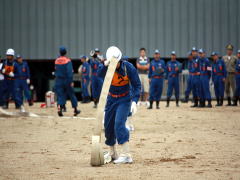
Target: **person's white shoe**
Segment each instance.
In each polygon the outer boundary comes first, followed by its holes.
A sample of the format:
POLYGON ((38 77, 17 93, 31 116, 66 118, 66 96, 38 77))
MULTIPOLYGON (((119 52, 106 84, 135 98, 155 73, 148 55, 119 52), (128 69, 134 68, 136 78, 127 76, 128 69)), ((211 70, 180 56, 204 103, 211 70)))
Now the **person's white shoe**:
POLYGON ((21 106, 20 108, 20 112, 23 113, 25 113, 26 112, 24 106, 21 106))
POLYGON ((121 155, 118 159, 114 161, 114 164, 120 164, 133 163, 133 158, 132 160, 131 156, 121 155))

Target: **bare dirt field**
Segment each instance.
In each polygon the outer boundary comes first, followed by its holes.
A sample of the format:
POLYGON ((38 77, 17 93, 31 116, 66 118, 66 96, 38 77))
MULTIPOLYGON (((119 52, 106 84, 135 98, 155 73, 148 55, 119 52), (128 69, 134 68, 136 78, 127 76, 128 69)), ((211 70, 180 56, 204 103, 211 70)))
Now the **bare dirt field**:
MULTIPOLYGON (((25 117, 17 118, 0 118, 0 179, 22 179, 26 180, 45 179, 129 179, 189 179, 193 180, 200 179, 233 179, 240 180, 240 107, 224 107, 208 109, 195 109, 189 108, 190 104, 182 104, 179 108, 175 107, 175 103, 170 104, 170 108, 165 108, 165 102, 161 102, 161 110, 148 110, 144 107, 140 107, 138 112, 134 118, 135 132, 131 134, 130 146, 133 157, 134 163, 126 165, 120 165, 108 164, 101 167, 90 167, 91 137, 95 121, 95 115, 96 109, 92 109, 92 104, 80 105, 82 112, 79 118, 60 118, 56 116, 56 108, 39 109, 40 104, 36 104, 30 108, 31 111, 44 117, 38 118, 29 118, 25 117)), ((68 104, 68 112, 64 115, 69 116, 73 113, 68 104)), ((13 111, 13 106, 12 107, 9 111, 13 111)))

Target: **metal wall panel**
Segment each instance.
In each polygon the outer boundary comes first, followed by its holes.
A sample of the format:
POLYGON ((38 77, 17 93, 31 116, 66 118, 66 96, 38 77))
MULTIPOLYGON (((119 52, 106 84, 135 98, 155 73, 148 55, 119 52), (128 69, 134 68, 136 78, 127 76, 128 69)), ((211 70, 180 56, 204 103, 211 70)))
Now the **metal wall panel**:
POLYGON ((151 55, 156 47, 160 50, 162 56, 166 57, 174 49, 180 57, 186 57, 186 53, 193 46, 205 48, 209 54, 213 50, 223 54, 226 43, 232 43, 236 48, 240 48, 239 40, 240 22, 240 0, 0 0, 0 54, 4 54, 6 49, 11 47, 28 59, 52 59, 56 57, 58 53, 58 46, 65 45, 69 50, 69 56, 73 58, 77 58, 82 54, 88 54, 91 49, 97 47, 104 51, 111 45, 116 45, 120 47, 125 54, 131 57, 137 57, 139 47, 146 47, 151 55))

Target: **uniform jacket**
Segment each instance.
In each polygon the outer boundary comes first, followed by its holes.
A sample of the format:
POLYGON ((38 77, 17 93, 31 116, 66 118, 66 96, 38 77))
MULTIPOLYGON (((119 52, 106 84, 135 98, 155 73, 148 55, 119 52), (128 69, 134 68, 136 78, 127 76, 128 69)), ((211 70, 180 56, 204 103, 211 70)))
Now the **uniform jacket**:
POLYGON ((73 69, 71 60, 65 56, 61 56, 55 60, 55 74, 56 78, 62 79, 66 79, 67 81, 71 83, 73 80, 73 69))
POLYGON ((164 77, 165 69, 166 71, 165 62, 161 59, 157 60, 153 59, 155 60, 152 60, 150 64, 148 77, 150 78, 159 77, 164 77))
POLYGON ((235 69, 237 74, 240 74, 240 59, 238 59, 236 63, 236 65, 235 69))
POLYGON ((82 77, 82 78, 87 79, 89 79, 90 71, 90 64, 88 62, 84 62, 82 65, 81 71, 82 77))
MULTIPOLYGON (((128 93, 131 94, 132 100, 136 102, 139 100, 141 88, 141 84, 136 68, 130 63, 126 61, 120 61, 120 65, 119 69, 116 70, 114 74, 113 80, 112 80, 109 92, 112 94, 117 95, 128 93)), ((102 64, 98 70, 98 76, 102 77, 103 79, 105 76, 107 71, 107 67, 103 65, 102 64)))
POLYGON ((221 59, 219 59, 215 62, 213 62, 212 67, 212 76, 213 80, 216 76, 223 76, 225 79, 227 75, 226 66, 223 60, 221 59))
POLYGON ((16 62, 15 64, 14 75, 15 73, 15 78, 25 79, 29 79, 30 77, 30 72, 28 64, 26 61, 24 61, 21 63, 16 62))
POLYGON ((7 79, 14 79, 14 77, 10 77, 9 75, 11 71, 13 74, 15 70, 15 66, 16 62, 14 59, 11 63, 9 60, 5 60, 3 61, 2 70, 5 69, 4 78, 7 79))
POLYGON ((191 68, 189 72, 192 73, 200 73, 200 62, 198 57, 192 59, 191 68))
POLYGON ((212 68, 210 62, 208 58, 201 58, 199 59, 200 63, 200 75, 209 75, 207 76, 211 77, 211 72, 212 68))
POLYGON ((101 64, 99 59, 97 58, 92 58, 94 59, 90 59, 89 61, 92 71, 92 76, 96 76, 98 71, 99 65, 101 64))
POLYGON ((182 72, 181 63, 176 60, 174 61, 170 60, 167 64, 166 69, 166 79, 173 77, 177 77, 179 74, 180 73, 182 72))
POLYGON ((227 70, 227 72, 231 72, 231 73, 235 72, 235 67, 237 59, 237 57, 232 55, 232 56, 225 55, 224 57, 223 55, 223 59, 225 63, 227 70))

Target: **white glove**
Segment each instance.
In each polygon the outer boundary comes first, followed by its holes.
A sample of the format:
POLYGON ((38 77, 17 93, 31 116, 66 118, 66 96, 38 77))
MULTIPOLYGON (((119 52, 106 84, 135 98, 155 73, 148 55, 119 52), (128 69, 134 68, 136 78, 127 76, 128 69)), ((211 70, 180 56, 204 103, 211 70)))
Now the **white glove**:
POLYGON ((104 61, 104 65, 107 66, 110 64, 110 59, 104 61))
POLYGON ((4 74, 6 70, 4 68, 2 71, 3 75, 4 74))
POLYGON ((30 84, 30 79, 28 79, 26 80, 27 84, 30 84))
POLYGON ((137 110, 137 105, 135 101, 133 101, 131 105, 131 107, 130 111, 132 114, 132 115, 136 114, 137 110))
POLYGON ((14 73, 12 72, 10 72, 9 75, 10 77, 14 77, 14 73))

